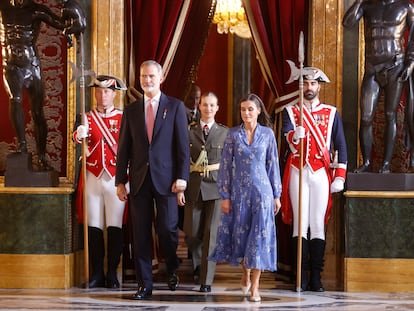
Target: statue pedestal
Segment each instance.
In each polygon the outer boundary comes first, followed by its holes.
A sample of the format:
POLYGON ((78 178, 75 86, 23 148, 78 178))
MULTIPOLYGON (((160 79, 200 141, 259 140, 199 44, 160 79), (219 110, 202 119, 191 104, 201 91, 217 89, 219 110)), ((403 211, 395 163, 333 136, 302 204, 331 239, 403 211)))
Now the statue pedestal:
POLYGON ((6 187, 0 182, 0 212, 1 216, 0 223, 1 230, 0 239, 0 288, 69 288, 82 283, 82 272, 83 262, 79 262, 81 258, 77 241, 77 228, 74 222, 72 200, 74 189, 72 184, 62 184, 57 187, 43 188, 35 187, 6 187))
POLYGON ((377 173, 347 173, 347 190, 354 191, 414 191, 414 173, 389 173, 385 174, 377 173))
POLYGON ((347 181, 346 201, 344 214, 345 244, 344 279, 344 291, 412 292, 414 281, 412 277, 414 273, 414 242, 412 235, 414 228, 414 190, 414 174, 395 174, 360 173, 356 174, 348 174, 347 181))
POLYGON ((7 159, 4 183, 5 181, 5 187, 59 187, 59 177, 57 172, 53 170, 43 171, 39 171, 33 170, 32 165, 32 155, 29 153, 24 153, 18 152, 7 155, 7 159))

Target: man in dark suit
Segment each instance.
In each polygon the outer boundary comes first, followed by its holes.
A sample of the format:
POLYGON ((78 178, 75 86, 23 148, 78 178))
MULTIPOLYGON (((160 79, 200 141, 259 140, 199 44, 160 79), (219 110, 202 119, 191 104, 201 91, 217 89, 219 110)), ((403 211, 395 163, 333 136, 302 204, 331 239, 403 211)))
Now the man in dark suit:
POLYGON ((199 86, 195 84, 192 84, 188 95, 185 99, 184 103, 185 103, 187 110, 187 120, 188 124, 192 124, 195 122, 199 122, 200 118, 200 112, 198 108, 200 102, 201 90, 199 86))
MULTIPOLYGON (((184 103, 186 107, 187 121, 189 126, 194 124, 200 121, 200 112, 198 108, 200 101, 201 94, 201 90, 199 86, 193 83, 192 83, 189 88, 188 94, 185 96, 184 103)), ((183 230, 184 216, 184 208, 179 208, 179 220, 178 225, 181 230, 183 230)), ((199 277, 199 271, 197 270, 194 275, 194 277, 199 277)), ((191 255, 189 252, 189 258, 191 255)))
POLYGON ((190 156, 186 112, 184 103, 161 92, 160 86, 163 81, 163 74, 161 65, 151 59, 142 63, 140 67, 140 81, 144 94, 144 98, 125 107, 120 130, 116 174, 117 195, 123 201, 129 199, 129 209, 132 225, 136 275, 139 288, 133 297, 138 300, 151 298, 153 286, 152 269, 152 222, 155 214, 155 225, 159 240, 159 247, 165 260, 168 276, 168 286, 170 290, 176 290, 179 280, 176 271, 179 265, 179 260, 176 254, 178 243, 178 205, 184 205, 185 201, 184 194, 189 176, 190 156), (130 193, 128 194, 125 184, 130 180, 130 193))
POLYGON ((211 285, 214 278, 216 263, 207 259, 214 249, 216 244, 217 229, 220 221, 221 210, 220 207, 221 202, 216 183, 220 161, 225 139, 228 133, 228 128, 215 122, 215 116, 219 108, 217 96, 213 92, 209 92, 202 95, 199 110, 201 113, 201 120, 191 126, 189 130, 191 162, 190 171, 190 179, 188 187, 186 191, 186 200, 184 222, 184 231, 186 235, 186 242, 192 254, 193 267, 196 272, 200 272, 199 280, 200 286, 200 292, 211 292, 211 285))

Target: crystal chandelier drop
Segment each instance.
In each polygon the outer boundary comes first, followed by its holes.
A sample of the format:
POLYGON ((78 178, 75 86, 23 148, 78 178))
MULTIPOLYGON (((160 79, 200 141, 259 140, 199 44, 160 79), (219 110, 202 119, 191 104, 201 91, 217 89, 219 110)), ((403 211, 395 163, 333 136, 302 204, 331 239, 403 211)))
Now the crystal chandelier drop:
POLYGON ((213 23, 217 25, 217 33, 222 34, 233 33, 243 38, 251 38, 251 35, 248 23, 244 9, 242 6, 241 0, 217 0, 216 8, 213 19, 213 23))

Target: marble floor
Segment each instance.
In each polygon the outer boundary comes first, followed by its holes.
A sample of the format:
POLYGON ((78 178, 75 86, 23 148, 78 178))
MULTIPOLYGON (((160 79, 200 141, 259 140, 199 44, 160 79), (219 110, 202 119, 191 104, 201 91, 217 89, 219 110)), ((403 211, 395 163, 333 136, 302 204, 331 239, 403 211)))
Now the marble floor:
POLYGON ((203 310, 287 310, 348 310, 352 311, 367 310, 377 311, 382 310, 414 310, 414 294, 385 293, 356 293, 334 292, 315 293, 307 292, 299 294, 293 291, 268 288, 261 291, 262 301, 257 303, 249 302, 241 293, 240 289, 236 287, 228 287, 220 285, 214 286, 212 293, 206 294, 197 293, 198 287, 184 284, 175 292, 170 292, 164 284, 159 284, 154 290, 152 300, 144 301, 130 300, 131 295, 135 292, 133 286, 124 286, 121 290, 89 289, 74 288, 65 290, 0 289, 0 310, 137 310, 166 310, 170 311, 203 310))
POLYGON ((295 286, 287 276, 266 272, 261 275, 260 291, 262 302, 249 302, 248 297, 243 296, 240 288, 241 268, 220 264, 217 267, 211 293, 206 294, 198 292, 200 286, 194 284, 192 277, 192 268, 191 259, 188 259, 188 251, 182 237, 177 252, 182 261, 179 269, 180 285, 178 289, 173 292, 169 290, 165 282, 166 278, 165 269, 160 262, 158 273, 154 274, 155 285, 152 299, 143 301, 132 300, 132 296, 136 290, 136 284, 132 283, 134 273, 130 270, 125 272, 124 282, 119 290, 109 290, 104 288, 92 289, 86 289, 78 287, 67 289, 0 289, 0 310, 110 310, 195 311, 272 310, 288 311, 303 310, 312 311, 316 310, 321 311, 341 310, 346 311, 395 311, 414 310, 414 288, 412 293, 367 293, 326 291, 322 293, 308 292, 298 293, 294 290, 295 286))
POLYGON ((326 311, 335 310, 347 310, 351 311, 368 310, 376 311, 385 310, 414 310, 414 293, 361 293, 336 292, 328 291, 321 293, 308 292, 298 293, 294 291, 294 285, 280 280, 276 281, 274 273, 263 273, 261 281, 261 292, 262 301, 257 303, 251 302, 243 295, 239 286, 240 274, 236 268, 224 266, 219 266, 211 293, 203 294, 198 292, 199 286, 193 284, 190 273, 181 270, 181 283, 176 292, 169 291, 162 275, 155 276, 156 285, 151 300, 141 301, 131 300, 132 296, 135 292, 136 284, 125 282, 120 290, 71 288, 67 289, 0 289, 0 310, 146 310, 193 311, 202 310, 206 311, 259 310, 322 310, 326 311))

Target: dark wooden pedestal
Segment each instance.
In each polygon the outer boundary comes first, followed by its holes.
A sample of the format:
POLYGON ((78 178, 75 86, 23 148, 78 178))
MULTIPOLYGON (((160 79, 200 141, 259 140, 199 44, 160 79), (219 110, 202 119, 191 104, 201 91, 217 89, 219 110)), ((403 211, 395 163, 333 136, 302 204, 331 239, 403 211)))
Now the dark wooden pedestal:
POLYGON ((57 172, 53 170, 41 171, 34 170, 32 164, 32 157, 31 153, 22 153, 18 152, 16 153, 12 153, 7 156, 7 160, 6 167, 4 183, 5 181, 5 187, 59 187, 59 177, 57 172))
POLYGON ((347 173, 347 190, 356 191, 414 191, 414 174, 410 173, 389 173, 385 174, 377 173, 347 173))

